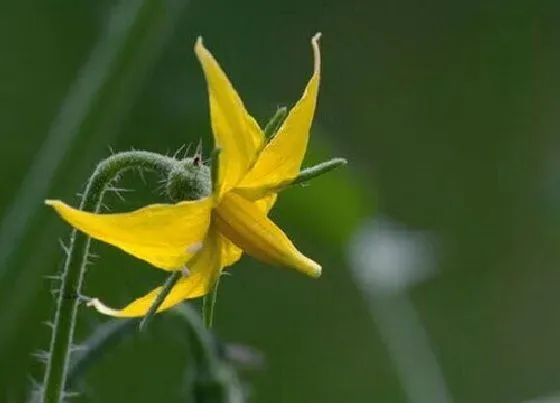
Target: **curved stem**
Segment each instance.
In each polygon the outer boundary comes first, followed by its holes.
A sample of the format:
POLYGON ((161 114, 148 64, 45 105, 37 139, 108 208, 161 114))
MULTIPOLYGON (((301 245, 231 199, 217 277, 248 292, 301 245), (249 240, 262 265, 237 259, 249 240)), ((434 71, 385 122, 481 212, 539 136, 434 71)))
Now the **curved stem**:
MULTIPOLYGON (((58 294, 48 361, 45 374, 43 392, 41 402, 46 403, 59 403, 63 397, 76 318, 80 298, 83 279, 89 257, 90 237, 73 229, 61 280, 61 287, 58 294)), ((141 151, 131 151, 116 154, 107 158, 99 164, 89 180, 80 204, 80 210, 99 212, 103 196, 111 182, 117 179, 121 173, 132 168, 139 168, 167 174, 178 162, 172 158, 153 153, 141 151)))

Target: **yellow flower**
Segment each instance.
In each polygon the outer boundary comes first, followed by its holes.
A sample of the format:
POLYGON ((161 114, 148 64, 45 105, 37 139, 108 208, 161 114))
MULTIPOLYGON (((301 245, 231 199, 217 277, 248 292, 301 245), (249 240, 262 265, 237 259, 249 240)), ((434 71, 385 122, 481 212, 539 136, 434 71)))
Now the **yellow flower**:
MULTIPOLYGON (((266 217, 276 200, 278 191, 298 175, 306 149, 315 108, 320 78, 320 56, 319 43, 320 33, 312 38, 314 58, 314 70, 301 98, 290 111, 276 135, 267 143, 263 132, 256 121, 249 115, 237 93, 213 56, 204 46, 200 37, 193 48, 203 68, 208 86, 212 130, 216 145, 220 149, 217 180, 212 196, 201 200, 150 205, 130 213, 97 214, 76 210, 60 201, 51 200, 47 201, 68 223, 94 238, 108 243, 161 269, 171 271, 182 270, 185 274, 174 286, 157 311, 165 310, 186 299, 199 297, 208 293, 223 268, 231 265, 239 259, 243 251, 256 258, 272 264, 292 267, 312 277, 321 276, 321 266, 298 251, 283 231, 266 217)), ((91 303, 101 313, 121 317, 144 316, 162 288, 157 288, 120 310, 110 308, 95 299, 91 303)))

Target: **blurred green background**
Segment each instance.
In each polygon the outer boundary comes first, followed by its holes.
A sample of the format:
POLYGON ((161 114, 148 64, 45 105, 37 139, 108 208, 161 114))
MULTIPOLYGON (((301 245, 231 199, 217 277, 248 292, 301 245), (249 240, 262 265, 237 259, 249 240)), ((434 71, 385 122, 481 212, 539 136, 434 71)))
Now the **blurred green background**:
MULTIPOLYGON (((43 276, 57 274, 64 257, 57 239, 67 239, 70 229, 41 204, 44 198, 58 198, 77 204, 78 194, 97 162, 112 150, 145 149, 166 154, 202 138, 207 153, 212 147, 205 82, 191 48, 200 34, 233 81, 250 111, 264 124, 279 105, 293 105, 312 71, 311 35, 322 31, 323 73, 317 113, 307 164, 335 156, 348 157, 350 166, 283 193, 272 216, 302 250, 323 265, 324 276, 316 281, 283 269, 271 268, 245 256, 223 283, 217 307, 216 332, 222 340, 252 345, 267 356, 264 370, 243 374, 255 402, 406 402, 410 400, 387 339, 383 337, 364 288, 354 284, 348 250, 353 234, 368 220, 381 216, 410 230, 429 231, 437 240, 433 276, 414 284, 404 298, 417 310, 450 396, 447 401, 470 403, 528 402, 560 392, 560 293, 560 39, 558 2, 532 1, 292 0, 273 2, 250 0, 194 0, 3 1, 0 14, 0 106, 0 170, 2 174, 0 210, 0 402, 23 402, 44 370, 32 353, 48 348, 52 305, 51 282, 43 276)), ((147 333, 127 339, 89 373, 78 402, 137 402, 182 401, 180 387, 187 358, 187 338, 167 315, 159 316, 147 333)), ((98 258, 87 274, 85 291, 118 307, 162 280, 164 275, 114 249, 95 243, 98 258)), ((123 202, 113 197, 107 202, 116 210, 129 210, 161 196, 130 174, 122 185, 136 189, 123 202)), ((78 343, 107 318, 81 308, 77 339, 78 343)), ((420 395, 414 401, 433 403, 420 395)))

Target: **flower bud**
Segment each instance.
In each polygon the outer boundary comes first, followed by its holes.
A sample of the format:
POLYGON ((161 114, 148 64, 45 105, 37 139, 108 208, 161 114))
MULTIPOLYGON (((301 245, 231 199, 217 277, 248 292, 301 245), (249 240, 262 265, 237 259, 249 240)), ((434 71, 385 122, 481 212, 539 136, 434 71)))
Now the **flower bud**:
POLYGON ((198 200, 210 195, 211 191, 211 179, 210 168, 202 163, 200 154, 196 154, 195 156, 186 158, 177 163, 176 167, 171 170, 168 175, 165 189, 168 196, 173 202, 178 202, 188 200, 198 200))

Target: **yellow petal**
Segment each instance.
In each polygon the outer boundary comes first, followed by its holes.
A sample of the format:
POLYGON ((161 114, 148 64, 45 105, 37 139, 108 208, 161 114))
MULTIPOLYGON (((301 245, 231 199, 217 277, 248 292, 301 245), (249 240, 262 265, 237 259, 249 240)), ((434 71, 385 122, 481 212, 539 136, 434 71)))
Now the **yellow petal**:
POLYGON ((298 251, 283 231, 276 226, 256 204, 245 199, 234 192, 228 192, 222 198, 213 215, 215 224, 221 233, 250 255, 271 264, 282 265, 292 267, 310 276, 317 277, 321 275, 321 266, 298 251))
POLYGON ((312 39, 312 43, 314 55, 314 73, 307 85, 301 98, 290 111, 287 117, 275 136, 265 147, 259 155, 254 165, 238 185, 238 191, 242 193, 255 188, 265 188, 258 197, 265 193, 270 188, 274 188, 291 181, 296 177, 300 169, 306 150, 315 109, 320 79, 320 55, 319 42, 320 34, 316 34, 312 39))
POLYGON ((236 263, 241 257, 242 255, 242 249, 238 247, 232 242, 224 236, 220 234, 221 238, 221 244, 222 248, 221 251, 223 262, 224 269, 236 263))
MULTIPOLYGON (((156 312, 160 312, 170 308, 186 299, 190 299, 200 297, 208 293, 221 271, 220 250, 221 245, 216 231, 210 231, 202 249, 192 260, 192 266, 188 267, 190 274, 180 279, 171 290, 156 312)), ((144 316, 150 308, 161 291, 162 287, 158 287, 144 296, 137 299, 122 309, 114 309, 107 306, 102 303, 97 299, 93 299, 87 304, 96 308, 100 313, 111 316, 120 317, 133 317, 144 316)))
POLYGON ((52 200, 47 200, 46 204, 50 205, 72 226, 94 238, 113 245, 138 258, 146 261, 156 267, 167 270, 176 270, 181 268, 192 256, 196 251, 196 247, 205 238, 210 222, 212 201, 209 197, 198 201, 187 201, 174 204, 154 204, 129 213, 103 214, 97 214, 77 210, 60 201, 52 200))
MULTIPOLYGON (((220 241, 221 239, 222 248, 221 250, 224 269, 232 265, 238 261, 241 257, 242 253, 242 249, 238 247, 232 242, 228 239, 222 235, 221 236, 220 241)), ((255 204, 258 209, 267 214, 273 206, 277 198, 277 194, 272 193, 261 199, 256 201, 255 204)))
POLYGON ((244 106, 242 101, 218 63, 211 54, 204 46, 200 37, 195 44, 195 52, 202 66, 207 82, 210 102, 211 124, 216 146, 220 148, 218 182, 216 186, 217 192, 217 200, 224 193, 236 185, 245 174, 253 163, 264 142, 264 135, 258 124, 248 113, 244 106))
POLYGON ((277 199, 277 193, 270 193, 265 196, 255 201, 256 206, 263 212, 267 215, 274 205, 277 199))

